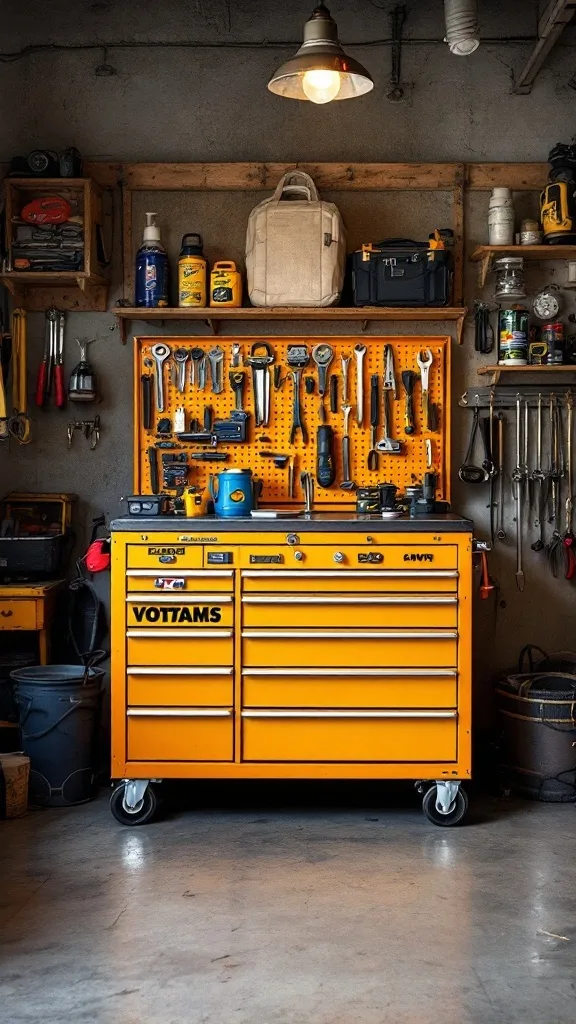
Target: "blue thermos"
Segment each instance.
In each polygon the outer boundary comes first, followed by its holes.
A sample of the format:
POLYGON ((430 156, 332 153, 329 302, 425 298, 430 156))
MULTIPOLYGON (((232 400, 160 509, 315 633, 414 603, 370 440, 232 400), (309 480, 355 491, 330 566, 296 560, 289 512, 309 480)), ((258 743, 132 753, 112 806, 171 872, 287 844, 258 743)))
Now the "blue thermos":
POLYGON ((224 518, 231 517, 248 516, 256 504, 256 499, 259 492, 259 482, 253 481, 251 469, 230 468, 210 477, 209 488, 213 502, 216 516, 224 518))
POLYGON ((143 242, 137 253, 136 260, 135 287, 135 306, 151 308, 167 307, 169 303, 169 269, 167 253, 160 240, 160 231, 155 221, 156 213, 146 213, 147 222, 143 235, 143 242))

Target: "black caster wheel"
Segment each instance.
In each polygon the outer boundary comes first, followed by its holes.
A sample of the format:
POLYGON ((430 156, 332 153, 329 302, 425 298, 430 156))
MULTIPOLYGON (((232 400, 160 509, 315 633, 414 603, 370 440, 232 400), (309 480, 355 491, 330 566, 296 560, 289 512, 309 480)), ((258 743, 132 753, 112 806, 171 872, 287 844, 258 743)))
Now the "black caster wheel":
POLYGON ((436 825, 444 827, 449 827, 457 825, 462 821, 466 814, 468 809, 468 799, 465 791, 459 788, 456 796, 454 805, 451 811, 447 814, 440 812, 436 806, 436 786, 431 786, 426 792, 422 801, 422 808, 423 812, 430 822, 436 825))
POLYGON ((158 802, 156 794, 152 786, 148 786, 140 803, 134 811, 127 810, 123 805, 125 784, 121 782, 113 791, 110 798, 110 809, 113 816, 120 824, 128 826, 144 825, 152 821, 157 812, 158 802))

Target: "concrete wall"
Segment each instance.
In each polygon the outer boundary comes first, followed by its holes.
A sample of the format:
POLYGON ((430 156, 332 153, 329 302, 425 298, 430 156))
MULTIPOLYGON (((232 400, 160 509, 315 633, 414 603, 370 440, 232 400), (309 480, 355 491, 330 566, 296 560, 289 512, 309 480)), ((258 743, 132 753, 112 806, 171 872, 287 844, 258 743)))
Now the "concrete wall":
MULTIPOLYGON (((2 3, 2 49, 5 54, 38 42, 77 46, 108 42, 111 48, 37 52, 11 63, 0 63, 0 159, 40 145, 57 147, 75 143, 87 157, 134 160, 185 160, 542 161, 557 139, 570 140, 573 130, 574 93, 568 85, 576 55, 569 32, 553 54, 529 97, 511 96, 509 74, 527 58, 531 42, 486 42, 470 59, 452 57, 442 41, 442 2, 409 3, 403 69, 408 99, 398 104, 386 100, 390 61, 389 45, 348 47, 374 74, 376 90, 362 100, 319 108, 282 101, 266 92, 266 81, 276 66, 292 52, 312 6, 305 0, 282 6, 261 0, 186 2, 96 3, 28 0, 26 4, 2 3), (178 43, 288 41, 284 48, 112 48, 112 42, 142 43, 152 40, 178 43), (117 73, 106 78, 94 74, 100 63, 110 63, 117 73)), ((88 452, 79 437, 70 453, 66 449, 66 412, 33 412, 34 444, 24 449, 0 450, 2 486, 78 491, 83 524, 102 509, 110 518, 119 512, 118 497, 131 489, 131 348, 121 346, 112 314, 69 316, 67 335, 66 371, 77 361, 76 337, 97 338, 90 355, 100 374, 104 398, 98 409, 103 421, 102 443, 95 453, 88 452)), ((514 581, 514 549, 511 541, 493 557, 492 570, 500 585, 500 605, 478 603, 476 639, 478 679, 513 660, 520 646, 530 640, 550 649, 570 646, 575 601, 569 583, 552 580, 542 557, 528 551, 526 592, 518 596, 514 581)), ((352 235, 377 234, 427 233, 441 213, 443 197, 399 192, 392 206, 372 196, 338 196, 352 235)), ((332 7, 344 42, 359 43, 388 37, 390 3, 365 0, 334 0, 332 7)), ((483 35, 492 39, 534 35, 537 6, 532 0, 504 0, 498 3, 481 2, 483 35)), ((222 230, 205 229, 210 259, 230 254, 226 230, 236 245, 243 235, 247 196, 222 195, 217 218, 222 230)), ((198 196, 158 196, 168 244, 175 251, 179 234, 199 226, 198 196)), ((478 535, 487 535, 486 490, 460 486, 455 480, 455 508, 475 518, 478 535)), ((454 399, 477 380, 473 338, 468 331, 463 348, 454 351, 454 399)), ((468 243, 486 240, 487 196, 475 196, 469 211, 468 243)), ((458 466, 465 450, 470 415, 454 409, 454 465, 458 466)), ((30 316, 30 388, 42 348, 43 317, 30 316)), ((564 280, 565 266, 559 263, 531 273, 531 285, 564 280)), ((120 266, 116 258, 111 303, 119 296, 120 266)), ((476 287, 470 271, 466 297, 471 304, 476 287)), ((426 334, 426 325, 414 325, 409 332, 426 334)), ((186 333, 185 326, 176 324, 170 333, 186 333)), ((298 325, 294 333, 307 334, 307 325, 298 325)), ((251 334, 247 324, 235 333, 251 334)))

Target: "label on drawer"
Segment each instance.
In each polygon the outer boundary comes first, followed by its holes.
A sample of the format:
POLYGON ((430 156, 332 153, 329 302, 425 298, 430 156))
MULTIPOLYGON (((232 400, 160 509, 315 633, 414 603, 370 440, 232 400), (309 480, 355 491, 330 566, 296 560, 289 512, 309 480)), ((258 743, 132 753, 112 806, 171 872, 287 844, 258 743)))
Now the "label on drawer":
POLYGON ((233 605, 232 598, 226 595, 217 595, 211 596, 195 595, 191 598, 184 594, 180 597, 175 595, 151 594, 149 599, 147 595, 129 596, 127 600, 127 622, 129 626, 164 626, 193 627, 199 625, 232 625, 233 617, 233 605))

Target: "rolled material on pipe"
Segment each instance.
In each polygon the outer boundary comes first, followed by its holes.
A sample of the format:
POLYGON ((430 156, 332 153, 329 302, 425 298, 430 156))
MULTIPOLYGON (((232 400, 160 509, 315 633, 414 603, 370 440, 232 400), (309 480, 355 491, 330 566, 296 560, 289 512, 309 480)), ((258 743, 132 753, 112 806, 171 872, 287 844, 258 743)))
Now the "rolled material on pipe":
POLYGON ((446 27, 446 40, 452 53, 459 55, 469 55, 477 49, 480 43, 478 17, 478 9, 477 0, 444 0, 446 27))

